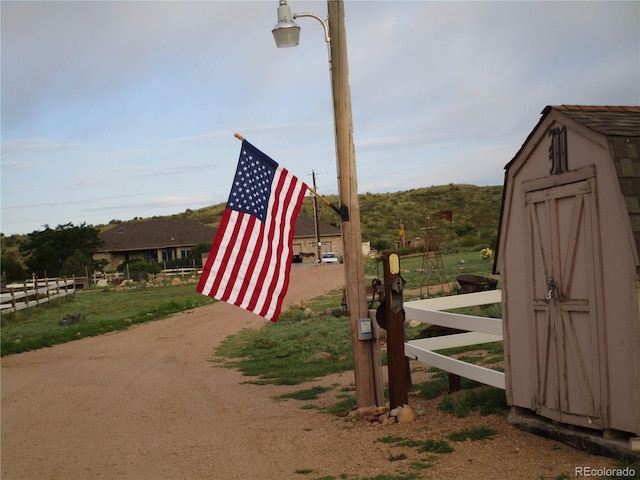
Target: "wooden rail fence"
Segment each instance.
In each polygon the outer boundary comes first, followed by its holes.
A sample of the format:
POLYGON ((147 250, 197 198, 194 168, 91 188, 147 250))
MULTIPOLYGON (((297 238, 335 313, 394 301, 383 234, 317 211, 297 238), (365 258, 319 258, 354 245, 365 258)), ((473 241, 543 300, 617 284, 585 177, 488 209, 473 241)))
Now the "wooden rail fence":
POLYGON ((76 290, 75 286, 76 282, 75 278, 70 279, 64 278, 51 278, 39 279, 35 278, 30 281, 26 281, 22 284, 8 284, 0 295, 0 312, 13 312, 31 307, 37 306, 55 299, 75 295, 76 290))

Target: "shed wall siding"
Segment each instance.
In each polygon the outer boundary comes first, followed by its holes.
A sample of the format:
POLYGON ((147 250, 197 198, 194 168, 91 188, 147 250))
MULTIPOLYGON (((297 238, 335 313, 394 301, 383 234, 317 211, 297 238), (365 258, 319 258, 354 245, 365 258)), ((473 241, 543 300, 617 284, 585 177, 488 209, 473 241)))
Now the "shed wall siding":
POLYGON ((592 219, 600 236, 600 251, 593 253, 602 266, 597 283, 602 291, 596 310, 601 326, 599 339, 604 427, 640 434, 640 348, 640 322, 636 248, 625 201, 621 194, 619 182, 605 137, 556 112, 551 112, 509 167, 507 174, 497 267, 503 280, 503 319, 505 343, 505 367, 507 371, 507 396, 511 404, 531 409, 534 405, 536 371, 533 359, 521 352, 531 352, 533 316, 531 292, 532 264, 533 253, 527 239, 528 229, 523 182, 550 177, 549 140, 547 136, 550 128, 557 126, 567 126, 569 170, 575 170, 593 165, 595 169, 595 183, 597 187, 597 214, 592 219))

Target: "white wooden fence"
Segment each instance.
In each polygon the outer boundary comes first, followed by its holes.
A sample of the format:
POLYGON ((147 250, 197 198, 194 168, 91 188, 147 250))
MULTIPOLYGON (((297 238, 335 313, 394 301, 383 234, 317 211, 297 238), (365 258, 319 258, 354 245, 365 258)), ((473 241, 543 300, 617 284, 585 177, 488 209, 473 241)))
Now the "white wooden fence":
POLYGON ((171 276, 172 275, 184 276, 191 275, 199 275, 203 272, 201 267, 173 267, 175 268, 163 269, 162 272, 163 274, 171 276))
POLYGON ((8 291, 0 294, 0 310, 3 312, 13 312, 42 304, 58 298, 65 297, 69 295, 75 295, 75 279, 60 278, 46 279, 35 279, 31 281, 26 281, 22 284, 10 284, 5 287, 8 291))
POLYGON ((442 297, 408 302, 404 304, 406 319, 468 331, 469 332, 444 336, 412 340, 405 343, 405 356, 415 359, 437 368, 499 388, 505 389, 505 373, 499 371, 472 364, 437 353, 436 350, 493 342, 502 340, 502 319, 482 317, 449 313, 441 311, 457 308, 496 303, 501 302, 501 290, 489 291, 442 297))

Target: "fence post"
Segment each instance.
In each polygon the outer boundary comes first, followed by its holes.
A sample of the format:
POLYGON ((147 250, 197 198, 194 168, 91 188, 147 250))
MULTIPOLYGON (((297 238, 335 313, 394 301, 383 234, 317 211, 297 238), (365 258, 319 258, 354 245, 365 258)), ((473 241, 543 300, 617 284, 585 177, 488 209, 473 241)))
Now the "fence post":
POLYGON ((27 308, 28 308, 29 303, 28 298, 28 292, 27 281, 25 280, 23 284, 23 290, 25 294, 25 299, 24 301, 27 308))
POLYGON ((47 301, 49 301, 51 300, 50 296, 49 283, 49 277, 45 278, 45 285, 47 301))
POLYGON ((17 311, 15 299, 15 290, 12 286, 10 289, 11 293, 12 301, 11 301, 14 313, 15 312, 17 311))
POLYGON ((404 349, 405 335, 403 301, 403 293, 404 281, 400 275, 400 261, 397 252, 383 252, 385 303, 384 309, 386 320, 389 385, 389 393, 390 405, 392 409, 408 403, 409 376, 408 361, 405 355, 404 349))

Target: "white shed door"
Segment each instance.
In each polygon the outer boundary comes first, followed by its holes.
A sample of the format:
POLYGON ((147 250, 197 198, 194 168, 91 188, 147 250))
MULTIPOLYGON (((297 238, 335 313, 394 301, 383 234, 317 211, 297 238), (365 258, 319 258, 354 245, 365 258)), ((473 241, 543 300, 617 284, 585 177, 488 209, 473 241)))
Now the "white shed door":
MULTIPOLYGON (((533 404, 537 413, 560 422, 600 429, 602 422, 599 340, 599 331, 596 312, 596 275, 600 270, 600 260, 596 216, 595 177, 569 183, 528 191, 526 198, 529 226, 532 269, 531 283, 533 303, 533 355, 534 367, 533 404)), ((543 182, 532 181, 528 188, 539 188, 543 182)))

